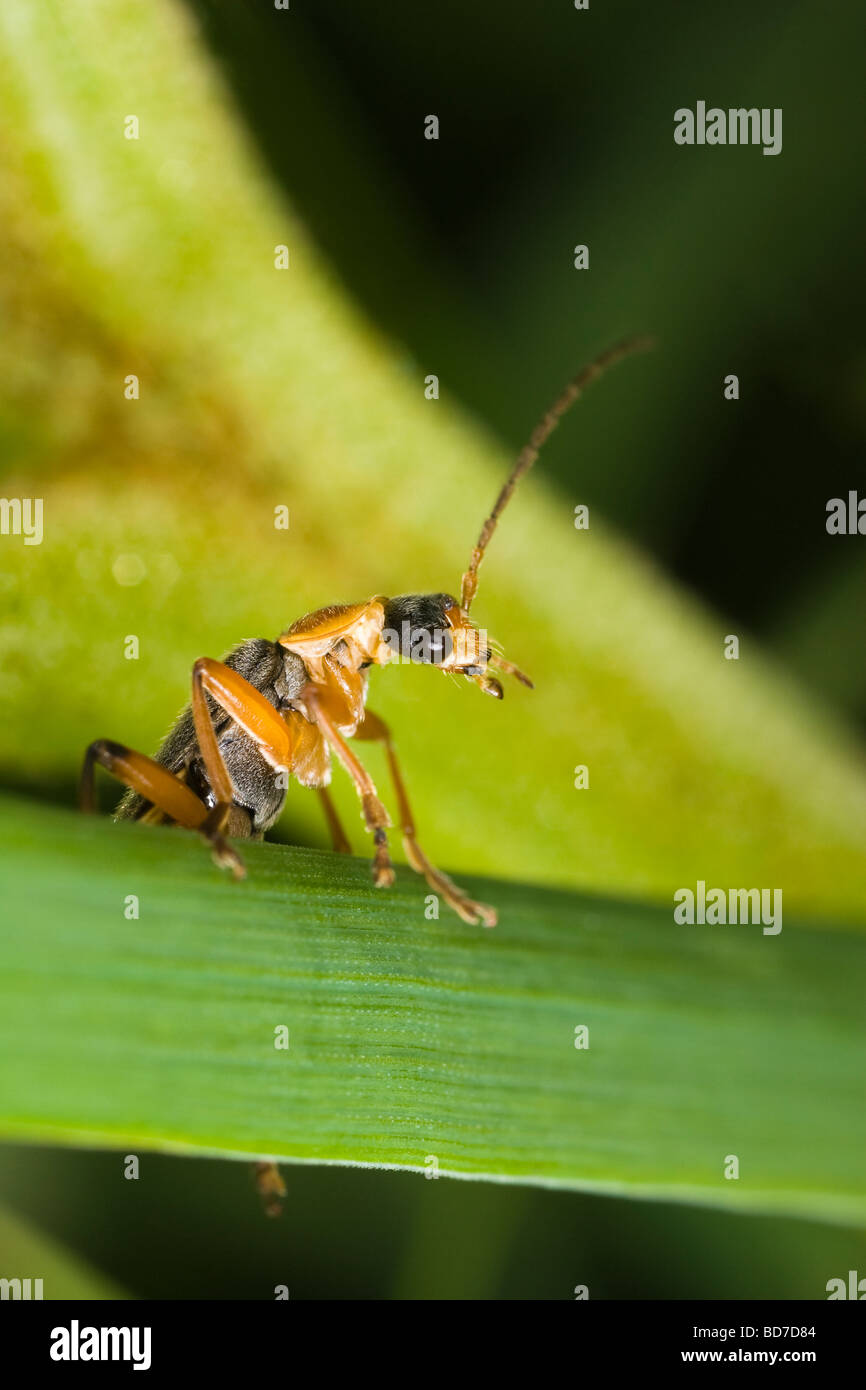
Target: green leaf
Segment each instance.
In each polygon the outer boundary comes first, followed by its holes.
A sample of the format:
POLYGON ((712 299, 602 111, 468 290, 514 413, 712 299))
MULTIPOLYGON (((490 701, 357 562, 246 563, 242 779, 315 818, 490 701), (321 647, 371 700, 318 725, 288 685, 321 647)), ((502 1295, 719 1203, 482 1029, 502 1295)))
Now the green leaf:
POLYGON ((0 945, 0 1048, 15 1060, 0 1080, 0 1135, 18 1140, 406 1168, 422 1172, 436 1159, 440 1173, 859 1221, 864 1219, 861 1009, 866 975, 866 942, 859 933, 829 932, 786 920, 779 936, 765 936, 759 926, 677 926, 668 911, 505 883, 469 883, 502 910, 495 931, 466 928, 444 910, 440 921, 425 919, 426 885, 405 871, 391 892, 376 892, 366 862, 274 845, 244 846, 250 876, 239 885, 217 872, 200 842, 183 832, 118 824, 8 799, 0 804, 4 917, 0 945), (139 920, 127 920, 123 906, 132 893, 139 899, 139 920), (739 1158, 739 1180, 723 1177, 729 1155, 739 1158), (289 1028, 289 1049, 275 1048, 275 1028, 289 1028), (575 1028, 589 1028, 589 1048, 575 1048, 575 1028))

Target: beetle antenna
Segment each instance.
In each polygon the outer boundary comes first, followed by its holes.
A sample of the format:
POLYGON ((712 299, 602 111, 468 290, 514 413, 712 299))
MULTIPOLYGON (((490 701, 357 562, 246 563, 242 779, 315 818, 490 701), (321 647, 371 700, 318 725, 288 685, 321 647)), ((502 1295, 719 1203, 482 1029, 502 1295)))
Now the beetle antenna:
POLYGON ((543 446, 561 418, 583 393, 585 389, 608 369, 634 353, 647 350, 654 345, 654 339, 641 335, 626 339, 608 349, 580 371, 570 382, 535 427, 527 443, 518 456, 510 475, 500 491, 493 508, 485 522, 471 556, 469 567, 462 580, 461 608, 468 612, 477 590, 479 568, 500 517, 522 476, 531 468, 543 446))

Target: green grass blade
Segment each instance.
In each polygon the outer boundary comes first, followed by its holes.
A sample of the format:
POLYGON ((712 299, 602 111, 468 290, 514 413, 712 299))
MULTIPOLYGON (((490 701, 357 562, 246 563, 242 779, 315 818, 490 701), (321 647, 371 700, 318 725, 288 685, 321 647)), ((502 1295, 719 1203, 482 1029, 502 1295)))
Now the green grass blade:
POLYGON ((0 804, 3 922, 0 938, 0 1134, 6 1138, 223 1155, 271 1155, 291 1160, 424 1168, 435 1155, 440 1172, 462 1177, 536 1183, 860 1221, 864 1215, 861 1011, 866 973, 866 943, 860 933, 819 931, 786 921, 780 936, 763 936, 759 927, 677 927, 670 911, 503 883, 474 884, 502 909, 496 931, 466 928, 450 915, 425 920, 425 885, 405 871, 389 894, 373 891, 365 862, 274 845, 247 846, 248 880, 238 885, 215 871, 203 846, 182 832, 126 826, 9 799, 0 804), (590 1048, 575 1049, 574 1029, 588 1024, 590 1048), (274 1029, 289 1027, 289 1050, 274 1049, 274 1029), (722 1176, 727 1155, 739 1158, 739 1180, 722 1176), (125 899, 139 897, 139 920, 124 918, 125 899))

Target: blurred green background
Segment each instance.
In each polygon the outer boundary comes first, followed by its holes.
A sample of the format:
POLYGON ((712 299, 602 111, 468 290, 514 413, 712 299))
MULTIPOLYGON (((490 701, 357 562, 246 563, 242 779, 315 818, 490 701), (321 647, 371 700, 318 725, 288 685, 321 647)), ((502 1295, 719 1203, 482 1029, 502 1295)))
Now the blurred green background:
MULTIPOLYGON (((546 402, 587 353, 636 328, 658 335, 659 353, 606 383, 597 413, 573 418, 548 447, 541 468, 566 521, 578 501, 642 549, 650 589, 658 566, 712 612, 715 629, 756 645, 844 760, 861 769, 866 683, 862 620, 866 581, 863 539, 825 534, 825 501, 866 485, 863 224, 861 65, 866 23, 858 5, 731 4, 719 12, 684 4, 595 6, 444 3, 400 12, 392 3, 292 5, 190 0, 193 33, 230 91, 240 138, 325 259, 327 282, 393 345, 409 382, 435 371, 450 402, 515 451, 546 402), (684 149, 673 145, 673 110, 697 102, 784 108, 784 153, 767 159, 756 149, 684 149), (573 271, 574 244, 590 245, 590 272, 573 271), (425 114, 441 119, 440 141, 421 139, 425 114), (740 402, 723 400, 723 377, 739 375, 740 402)), ((807 1223, 389 1174, 291 1168, 287 1221, 263 1224, 239 1166, 146 1156, 148 1182, 118 1184, 118 1156, 4 1148, 0 1176, 9 1205, 134 1296, 267 1298, 277 1282, 299 1297, 568 1297, 579 1282, 595 1297, 822 1297, 827 1278, 865 1264, 863 1234, 807 1223)), ((269 635, 311 605, 390 587, 389 555, 417 549, 420 522, 404 497, 405 535, 376 535, 372 518, 390 504, 398 471, 362 474, 373 445, 365 438, 358 471, 304 536, 306 569, 274 591, 278 560, 245 524, 236 496, 281 497, 265 443, 250 444, 248 419, 179 342, 178 329, 93 309, 106 276, 48 257, 24 214, 7 222, 5 393, 1 425, 8 480, 39 466, 66 504, 100 509, 120 455, 127 508, 116 525, 167 530, 159 591, 128 631, 169 629, 165 664, 144 693, 121 668, 106 693, 74 673, 49 727, 30 748, 11 735, 3 753, 4 785, 70 801, 77 749, 98 732, 150 747, 182 699, 190 658, 247 635, 266 612, 269 635), (214 543, 195 501, 209 492, 208 506, 238 507, 237 589, 209 604, 210 573, 169 583, 181 542, 164 498, 193 510, 192 547, 214 543), (99 395, 99 374, 129 370, 130 346, 151 353, 166 413, 143 441, 99 395), (321 589, 357 572, 357 593, 321 589), (85 731, 91 707, 111 725, 85 731), (171 436, 183 402, 185 438, 171 436), (373 492, 359 526, 360 491, 373 492)), ((3 702, 19 712, 51 700, 59 649, 70 664, 102 601, 88 592, 88 552, 77 559, 61 604, 10 606, 4 639, 3 702), (40 654, 28 650, 41 612, 40 654)), ((432 575, 433 543, 418 563, 435 587, 455 583, 481 515, 448 521, 459 475, 442 481, 450 571, 432 575)), ((530 667, 534 606, 497 612, 493 553, 482 586, 509 654, 530 667)), ((45 119, 70 174, 65 207, 88 219, 84 138, 45 119)), ((540 628, 594 600, 567 575, 552 585, 540 628)), ((38 131, 31 145, 11 147, 8 199, 41 170, 38 131)), ((517 539, 501 534, 498 574, 529 585, 517 539)), ((450 821, 419 772, 425 820, 441 845, 450 821)), ((202 263, 201 238, 171 224, 178 267, 202 263)), ((290 806, 284 833, 298 842, 324 843, 310 816, 290 806)), ((579 873, 612 888, 625 862, 615 854, 579 873)), ((503 817, 502 841, 478 867, 502 872, 512 843, 503 817)), ((863 903, 852 858, 832 891, 863 903)), ((419 720, 415 694, 391 696, 397 723, 419 720)), ((638 862, 624 892, 658 891, 651 869, 638 862)), ((542 656, 565 687, 573 669, 550 641, 542 656)), ((33 225, 62 225, 63 206, 46 195, 33 225)), ((215 244, 238 213, 229 174, 215 244)), ((496 746, 515 748, 525 719, 516 708, 496 746)), ((302 499, 305 470, 325 466, 303 455, 290 460, 302 499)), ((530 772, 516 769, 515 797, 536 795, 530 772)), ((536 877, 558 874, 556 838, 536 877)), ((609 813, 629 838, 629 813, 614 799, 609 813)), ((118 222, 118 246, 138 213, 130 202, 118 222)), ((115 224, 107 217, 103 261, 111 265, 115 224)), ((488 478, 466 480, 474 498, 490 497, 488 478)), ((38 70, 43 52, 32 34, 26 62, 38 70)), ((286 412, 292 411, 292 362, 286 362, 286 412)), ((94 532, 92 554, 119 548, 94 532)), ((440 459, 427 456, 429 498, 440 459)), ((407 492, 418 460, 407 444, 407 492)), ((460 860, 456 828, 445 862, 460 860)), ((197 103, 196 84, 172 97, 197 103)), ((638 721, 623 736, 645 739, 638 721)), ((64 583, 57 561, 52 598, 64 583)), ((507 523, 521 530, 519 503, 507 523)), ((471 821, 468 801, 453 816, 471 821)))

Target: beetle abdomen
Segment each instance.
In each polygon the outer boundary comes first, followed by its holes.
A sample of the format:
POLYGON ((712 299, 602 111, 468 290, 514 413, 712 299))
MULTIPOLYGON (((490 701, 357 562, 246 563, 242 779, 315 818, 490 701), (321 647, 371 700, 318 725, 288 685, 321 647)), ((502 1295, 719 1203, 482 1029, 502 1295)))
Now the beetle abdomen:
MULTIPOLYGON (((272 825, 282 810, 286 793, 285 786, 277 785, 277 774, 262 756, 253 740, 206 693, 206 698, 221 751, 236 794, 235 805, 247 813, 248 828, 244 831, 244 816, 233 816, 229 833, 241 836, 262 832, 272 825)), ((224 664, 244 677, 277 709, 288 708, 306 684, 307 676, 303 663, 297 655, 266 639, 250 639, 224 657, 224 664)), ((210 802, 210 788, 197 740, 191 707, 186 706, 155 755, 155 760, 170 771, 183 778, 203 800, 210 802)), ((115 812, 115 819, 143 819, 160 822, 167 819, 138 793, 126 790, 115 812)))

